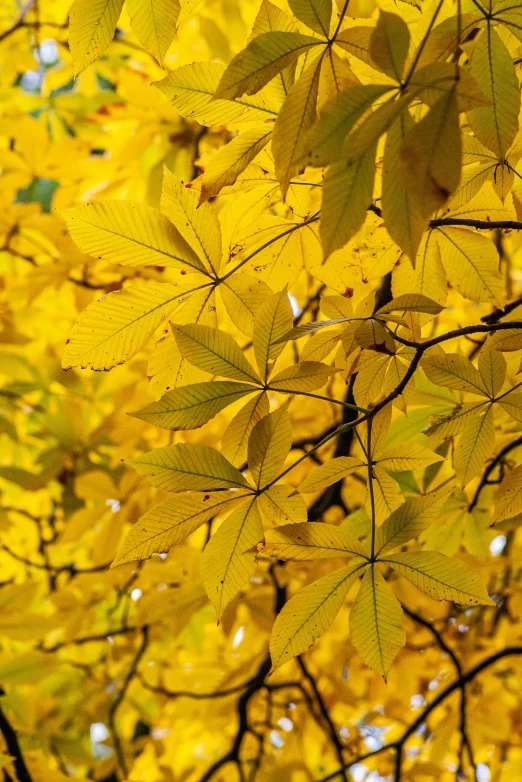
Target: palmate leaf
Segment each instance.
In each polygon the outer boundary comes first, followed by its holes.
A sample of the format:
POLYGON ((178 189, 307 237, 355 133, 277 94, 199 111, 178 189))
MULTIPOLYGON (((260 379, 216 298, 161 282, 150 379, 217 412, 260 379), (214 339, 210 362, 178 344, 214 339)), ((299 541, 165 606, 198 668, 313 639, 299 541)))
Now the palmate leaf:
POLYGON ((493 522, 496 523, 518 516, 522 511, 522 465, 516 467, 506 475, 499 488, 496 498, 493 522))
POLYGON ((398 651, 404 646, 406 638, 402 623, 402 607, 387 585, 383 577, 375 565, 371 565, 364 574, 357 596, 350 613, 350 638, 357 651, 370 668, 385 677, 398 651))
POLYGON ((212 494, 192 492, 187 494, 170 498, 151 509, 136 522, 121 543, 112 567, 133 561, 147 559, 153 554, 167 551, 171 546, 180 544, 206 521, 227 509, 240 496, 239 492, 217 492, 212 494))
POLYGON ((200 203, 206 201, 211 197, 216 196, 224 187, 234 184, 238 177, 257 156, 271 139, 273 130, 269 127, 263 127, 246 130, 228 143, 216 154, 206 166, 201 179, 201 188, 200 203))
POLYGON ((400 16, 381 10, 378 22, 371 36, 369 48, 370 57, 374 65, 388 75, 400 82, 408 53, 410 37, 408 26, 400 16))
POLYGON ((327 38, 329 34, 330 22, 332 14, 332 0, 289 0, 290 8, 297 18, 315 32, 327 38))
POLYGON ((280 182, 283 198, 286 198, 291 179, 304 168, 302 161, 302 147, 306 132, 315 123, 318 93, 323 57, 321 56, 307 68, 305 72, 290 89, 275 122, 272 144, 276 176, 280 182))
POLYGON ((479 355, 478 365, 478 369, 488 393, 492 398, 501 392, 505 380, 507 368, 506 360, 500 352, 486 347, 479 355))
POLYGON ((217 451, 209 446, 183 443, 154 449, 127 462, 142 476, 146 478, 151 485, 169 492, 206 491, 216 489, 248 487, 248 483, 241 473, 217 451))
POLYGON ((247 457, 248 441, 253 428, 261 419, 268 415, 270 407, 267 393, 263 391, 247 402, 247 403, 236 415, 232 420, 224 433, 222 441, 222 451, 228 460, 237 467, 241 466, 245 462, 247 457))
POLYGON ((75 0, 71 8, 70 15, 69 43, 74 66, 75 76, 77 76, 102 55, 112 41, 114 32, 123 6, 123 0, 75 0))
POLYGON ((181 354, 192 364, 208 372, 235 380, 259 384, 260 380, 247 360, 239 346, 230 335, 223 331, 206 326, 195 324, 190 324, 186 326, 172 326, 181 354))
POLYGON ((267 297, 255 315, 253 329, 253 337, 254 353, 259 371, 266 381, 273 367, 275 361, 285 347, 283 337, 290 329, 293 318, 292 310, 286 288, 281 291, 267 297))
POLYGON ((367 563, 363 560, 356 558, 346 567, 335 571, 321 578, 297 592, 285 605, 276 618, 270 639, 270 654, 273 668, 277 668, 310 648, 316 639, 327 631, 340 609, 351 587, 362 573, 367 563))
POLYGON ((263 122, 277 117, 278 107, 271 97, 264 92, 260 92, 256 95, 237 98, 233 101, 227 100, 214 100, 214 95, 226 67, 218 63, 208 63, 202 62, 183 66, 175 70, 163 79, 155 84, 172 103, 182 116, 196 121, 205 126, 209 126, 239 123, 263 122))
POLYGON ((189 268, 205 272, 205 266, 171 222, 157 210, 137 202, 127 201, 103 201, 60 211, 66 221, 71 236, 84 252, 97 258, 132 267, 148 266, 152 265, 179 268, 189 268))
POLYGON ((466 486, 478 473, 486 463, 494 449, 495 437, 493 405, 490 404, 482 415, 474 418, 470 424, 461 435, 455 449, 454 460, 455 471, 462 485, 466 486))
POLYGON ((82 313, 75 324, 66 345, 62 358, 62 365, 65 370, 75 366, 89 367, 95 370, 107 370, 128 360, 139 350, 151 335, 179 305, 179 301, 186 293, 180 285, 152 282, 140 283, 102 297, 87 307, 82 313))
POLYGON ((172 390, 163 395, 159 401, 154 402, 130 415, 162 428, 176 431, 194 429, 201 427, 222 410, 231 404, 256 390, 252 385, 227 381, 215 381, 199 383, 172 390))
POLYGON ((320 491, 350 475, 355 470, 365 466, 363 462, 356 457, 344 457, 342 456, 331 459, 310 473, 304 481, 299 486, 299 491, 304 494, 320 491))
POLYGON ((294 523, 282 526, 267 532, 265 544, 259 547, 262 552, 276 559, 304 561, 309 560, 343 557, 354 555, 367 558, 367 553, 363 545, 345 529, 328 524, 322 523, 304 522, 306 523, 294 523))
POLYGON ((163 173, 163 184, 161 198, 161 210, 174 224, 183 237, 196 253, 210 271, 217 273, 221 263, 221 231, 216 211, 212 204, 206 203, 199 205, 199 200, 197 192, 191 188, 186 186, 165 167, 163 173))
POLYGON ((384 557, 380 560, 387 563, 407 578, 418 588, 430 597, 439 600, 450 600, 465 605, 490 605, 494 604, 488 595, 486 589, 481 583, 475 571, 460 561, 446 556, 438 552, 424 551, 398 553, 384 557))
POLYGON ((520 109, 520 88, 514 64, 510 54, 492 25, 488 23, 484 31, 475 44, 470 61, 471 72, 484 92, 491 100, 491 105, 468 112, 468 119, 475 135, 487 148, 492 150, 502 162, 518 131, 518 117, 520 109))
POLYGON ((457 227, 437 228, 437 237, 440 247, 442 264, 449 282, 455 288, 464 296, 469 299, 500 304, 503 294, 502 278, 498 270, 499 262, 498 252, 490 239, 472 231, 457 227))
POLYGON ((303 497, 295 492, 291 486, 280 484, 271 487, 258 496, 258 501, 259 507, 263 516, 268 523, 274 526, 301 523, 307 522, 307 507, 303 497))
POLYGON ((427 354, 421 364, 428 377, 433 383, 453 389, 486 396, 487 392, 484 383, 480 374, 467 357, 455 353, 451 354, 427 354))
POLYGON ((321 388, 338 369, 330 367, 319 362, 311 361, 303 361, 282 371, 270 379, 270 389, 272 390, 290 393, 306 393, 321 388))
POLYGON ((252 337, 255 317, 261 307, 273 293, 263 280, 248 274, 233 274, 218 287, 224 304, 231 319, 238 329, 244 334, 252 337))
POLYGON ((153 54, 157 61, 161 64, 175 36, 177 23, 181 9, 180 0, 126 0, 129 15, 132 29, 140 43, 153 54))
POLYGON ((249 43, 245 49, 237 54, 228 66, 220 81, 215 93, 215 98, 232 100, 244 94, 251 95, 255 94, 282 70, 296 61, 299 56, 311 48, 319 45, 324 42, 310 36, 292 32, 273 31, 260 34, 249 43))
POLYGON ((211 538, 203 553, 202 562, 202 576, 205 589, 210 600, 216 609, 219 622, 225 608, 254 572, 257 547, 263 536, 263 526, 256 499, 254 498, 231 513, 211 538))
POLYGON ((284 403, 280 408, 261 419, 253 428, 248 443, 248 464, 257 488, 264 487, 278 475, 288 455, 292 442, 292 428, 288 410, 288 403, 284 403))

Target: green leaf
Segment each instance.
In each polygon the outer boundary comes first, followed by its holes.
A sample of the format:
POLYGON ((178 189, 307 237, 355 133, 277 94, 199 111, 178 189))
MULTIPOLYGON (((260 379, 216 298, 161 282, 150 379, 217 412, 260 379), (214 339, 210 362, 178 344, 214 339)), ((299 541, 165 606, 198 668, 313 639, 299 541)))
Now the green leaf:
POLYGON ((361 543, 345 529, 324 523, 305 522, 288 524, 266 532, 266 543, 260 546, 260 550, 275 559, 292 560, 300 561, 343 557, 355 555, 367 558, 367 552, 361 543))
POLYGON ((416 587, 429 596, 437 600, 450 600, 463 605, 495 605, 489 597, 486 590, 473 570, 462 562, 438 552, 424 551, 396 553, 381 559, 409 579, 416 587))
POLYGON ((367 570, 363 578, 350 614, 350 638, 358 653, 370 668, 385 678, 388 671, 398 651, 404 646, 406 639, 402 623, 402 609, 400 603, 390 590, 376 566, 372 565, 367 570))
POLYGON ((70 11, 69 44, 73 61, 75 77, 77 76, 102 55, 112 41, 114 32, 123 6, 123 0, 75 0, 70 11))
POLYGON ((202 558, 202 576, 205 589, 210 600, 216 609, 218 622, 221 618, 224 610, 254 572, 257 547, 263 537, 263 525, 255 498, 236 509, 224 521, 205 547, 202 558))
POLYGON ((182 355, 191 363, 199 368, 214 374, 240 381, 260 383, 259 379, 238 345, 229 334, 221 330, 197 324, 191 324, 184 326, 173 326, 174 335, 182 355))
POLYGON ((276 618, 270 639, 270 654, 273 668, 277 668, 305 651, 313 645, 314 641, 326 632, 336 617, 351 587, 360 575, 366 563, 356 558, 349 566, 330 573, 302 589, 287 602, 276 618))
POLYGON ((161 428, 175 431, 194 429, 201 427, 222 410, 231 404, 256 390, 250 385, 226 381, 215 381, 199 383, 178 388, 168 392, 158 401, 150 404, 131 415, 161 428))
POLYGON ((251 95, 255 94, 282 70, 296 61, 299 56, 322 42, 313 37, 292 32, 273 31, 260 34, 249 43, 245 49, 237 54, 228 66, 220 81, 215 93, 215 98, 232 100, 245 94, 251 95))
POLYGON ((253 428, 248 443, 248 465, 258 489, 264 486, 278 476, 290 450, 292 442, 292 429, 287 402, 278 409, 260 420, 253 428))
POLYGON ((70 233, 75 242, 85 253, 110 262, 132 267, 151 266, 164 266, 176 268, 184 268, 188 267, 205 272, 204 265, 171 222, 157 210, 137 202, 108 200, 84 205, 76 208, 59 210, 66 221, 70 233))
POLYGON ((209 446, 183 443, 155 449, 127 462, 154 486, 170 492, 207 491, 215 489, 248 487, 248 483, 241 473, 217 451, 209 446))

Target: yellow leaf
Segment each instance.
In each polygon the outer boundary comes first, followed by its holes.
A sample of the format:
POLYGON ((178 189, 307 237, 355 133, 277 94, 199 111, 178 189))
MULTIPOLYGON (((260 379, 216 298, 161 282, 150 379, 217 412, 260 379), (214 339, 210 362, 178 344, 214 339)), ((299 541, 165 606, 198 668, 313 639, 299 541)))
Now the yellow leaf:
POLYGON ((467 357, 455 353, 441 354, 426 354, 420 364, 431 382, 448 388, 486 396, 487 391, 480 374, 467 357))
POLYGON ((442 263, 450 284, 464 296, 472 300, 488 302, 500 305, 503 295, 503 281, 498 269, 499 265, 498 253, 492 241, 483 235, 459 227, 444 227, 437 229, 437 236, 440 247, 442 263))
POLYGON ((396 472, 419 469, 430 465, 439 461, 443 461, 443 458, 421 445, 412 442, 410 443, 401 443, 379 451, 374 456, 374 458, 382 468, 396 472))
POLYGON ((321 108, 328 101, 334 98, 340 93, 350 88, 360 84, 360 81, 351 69, 347 60, 343 59, 332 49, 328 49, 324 55, 320 75, 318 97, 318 107, 321 108))
POLYGON ((377 568, 373 564, 366 572, 361 582, 360 588, 350 613, 350 638, 358 653, 371 669, 385 677, 397 653, 404 645, 406 639, 402 624, 402 609, 399 602, 392 593, 377 568))
POLYGON ((195 324, 189 324, 185 326, 172 326, 181 354, 191 363, 199 368, 217 375, 241 381, 260 383, 259 379, 238 345, 230 335, 223 331, 206 326, 195 324))
POLYGON ((205 589, 210 600, 216 609, 218 620, 220 620, 224 610, 254 572, 257 547, 263 537, 262 521, 255 498, 235 510, 222 524, 206 546, 202 558, 202 576, 205 589))
POLYGON ((493 450, 495 441, 493 406, 490 404, 482 416, 474 418, 470 424, 461 435, 454 454, 454 465, 456 474, 463 486, 467 485, 485 465, 493 450))
POLYGON ((330 331, 313 334, 304 346, 301 355, 301 361, 321 361, 329 355, 339 342, 343 333, 342 329, 329 330, 330 331))
POLYGON ((407 24, 400 16, 385 11, 381 9, 378 22, 371 35, 369 50, 371 60, 376 67, 397 81, 401 82, 405 63, 408 53, 410 36, 407 24))
POLYGON ((168 169, 164 167, 163 174, 163 185, 161 197, 161 210, 174 224, 186 241, 212 272, 217 273, 221 263, 221 231, 216 211, 212 204, 203 203, 198 210, 198 193, 173 175, 168 169))
POLYGON ((123 0, 75 0, 70 11, 69 44, 73 61, 75 76, 77 76, 102 55, 112 41, 115 28, 119 18, 123 4, 123 0))
POLYGON ((257 95, 238 98, 234 101, 212 99, 226 67, 217 63, 200 62, 180 67, 155 84, 179 112, 184 117, 192 119, 206 126, 210 126, 259 121, 263 122, 268 119, 276 119, 278 107, 264 92, 257 95))
POLYGON ((385 353, 390 354, 394 354, 396 350, 395 343, 392 337, 384 325, 380 321, 373 318, 368 318, 359 326, 355 332, 355 338, 358 344, 363 348, 385 353))
POLYGON ((515 517, 522 513, 522 465, 516 467, 505 477, 500 486, 497 493, 495 503, 495 509, 493 519, 493 523, 497 523, 501 521, 515 517))
POLYGON ((224 455, 234 466, 239 467, 246 461, 247 455, 248 441, 252 430, 258 421, 268 415, 269 411, 269 404, 266 392, 262 393, 249 400, 245 406, 237 413, 230 423, 223 436, 222 443, 222 451, 224 455))
POLYGON ((127 0, 127 10, 129 14, 132 29, 140 43, 153 54, 157 61, 161 64, 175 36, 177 22, 181 8, 179 0, 127 0))
POLYGON ((235 56, 223 74, 215 93, 215 98, 232 100, 245 94, 251 95, 255 94, 284 68, 295 62, 299 56, 311 48, 322 43, 317 38, 292 32, 273 31, 260 34, 248 43, 246 48, 235 56))
MULTIPOLYGON (((373 475, 373 486, 375 509, 375 520, 377 525, 381 525, 404 501, 404 496, 398 483, 381 468, 378 466, 374 466, 372 471, 373 475)), ((367 513, 371 518, 371 508, 370 495, 368 490, 365 507, 367 513)))
POLYGON ((343 247, 357 232, 364 222, 368 208, 372 200, 375 169, 376 147, 374 143, 363 156, 349 165, 343 162, 330 166, 325 176, 323 187, 323 199, 320 223, 320 234, 325 260, 336 250, 343 247))
POLYGON ((251 275, 243 274, 233 274, 218 287, 228 313, 232 321, 242 333, 251 336, 253 332, 254 318, 263 303, 272 295, 272 291, 264 281, 251 275))
POLYGON ((441 509, 454 487, 452 484, 450 487, 421 497, 413 497, 394 511, 376 531, 375 542, 375 551, 379 554, 400 546, 419 535, 439 518, 441 509))
POLYGON ((156 399, 171 389, 200 382, 211 380, 212 375, 193 366, 182 357, 173 334, 168 332, 156 344, 148 363, 147 372, 149 383, 149 389, 156 399))
POLYGON ((387 313, 396 311, 401 312, 420 312, 435 315, 439 314, 444 308, 440 304, 426 296, 419 294, 411 293, 413 294, 404 294, 392 299, 389 303, 378 309, 375 317, 379 317, 387 313))
POLYGON ((361 543, 345 529, 328 524, 322 523, 305 522, 294 524, 284 525, 266 533, 265 543, 259 547, 261 551, 276 559, 303 561, 308 560, 343 557, 355 555, 367 558, 367 552, 361 543))
POLYGON ((299 491, 304 494, 317 492, 343 479, 349 475, 355 470, 365 465, 359 458, 342 456, 331 459, 310 473, 304 481, 299 486, 299 491))
POLYGON ((280 408, 261 419, 253 428, 248 443, 248 465, 258 489, 264 486, 278 476, 290 450, 292 442, 292 428, 288 410, 288 403, 284 403, 280 408))
POLYGON ((199 383, 178 388, 168 392, 158 400, 131 414, 135 417, 164 429, 169 429, 174 431, 181 430, 195 429, 201 427, 222 410, 231 404, 256 390, 252 385, 227 381, 216 381, 199 383))
POLYGON ((351 587, 360 575, 366 563, 357 558, 348 566, 327 575, 300 590, 285 605, 276 618, 270 639, 270 654, 273 668, 277 668, 308 649, 329 628, 340 609, 351 587))
POLYGON ((221 148, 205 167, 201 180, 201 187, 200 204, 217 195, 224 187, 234 184, 238 177, 257 156, 271 139, 272 133, 272 128, 264 126, 250 129, 243 132, 221 148))
POLYGON ((481 408, 487 404, 486 399, 478 402, 464 403, 458 406, 451 415, 435 417, 433 423, 425 430, 425 434, 430 435, 435 435, 443 439, 455 436, 466 430, 481 411, 481 408))
POLYGON ((296 17, 311 29, 317 33, 321 34, 328 39, 331 18, 332 14, 332 0, 289 0, 289 4, 292 11, 296 17))
POLYGON ((479 355, 478 365, 478 369, 488 393, 492 398, 501 392, 505 380, 507 367, 506 362, 502 354, 486 347, 479 355))
POLYGON ((291 486, 285 485, 274 485, 269 489, 260 494, 258 498, 259 507, 266 521, 274 526, 289 524, 302 523, 307 521, 307 510, 306 503, 301 495, 295 492, 291 486))
POLYGON ((181 544, 185 538, 207 521, 223 511, 238 498, 239 492, 229 493, 220 492, 211 494, 193 492, 188 494, 170 498, 151 509, 136 522, 121 543, 111 568, 132 561, 148 559, 155 553, 166 552, 171 546, 181 544))
POLYGON ((335 43, 342 48, 362 61, 368 64, 370 63, 370 43, 375 27, 371 26, 362 26, 351 26, 338 34, 335 39, 335 43))
POLYGON ((511 417, 520 422, 522 422, 522 393, 510 392, 499 403, 503 410, 508 413, 511 417))
POLYGON ((303 361, 282 371, 272 378, 269 385, 271 390, 289 393, 306 393, 322 387, 332 375, 339 371, 322 363, 313 361, 303 361))
POLYGON ((492 150, 502 162, 518 131, 518 117, 520 109, 520 87, 512 57, 490 22, 475 44, 470 61, 470 71, 483 91, 491 100, 491 105, 469 111, 467 117, 474 134, 487 148, 492 150))
POLYGON ((203 491, 226 488, 241 488, 249 485, 241 473, 217 451, 209 446, 184 443, 155 449, 127 462, 154 486, 170 492, 203 491))
POLYGON ((362 85, 353 87, 339 94, 322 107, 318 121, 310 130, 303 141, 303 163, 313 166, 323 166, 335 163, 339 160, 339 154, 346 136, 360 117, 368 111, 376 99, 390 91, 392 87, 385 85, 362 85))
POLYGON ((68 369, 74 366, 89 367, 95 370, 107 370, 119 364, 123 364, 137 352, 151 335, 179 305, 178 301, 184 294, 183 289, 176 285, 149 281, 108 294, 95 301, 83 311, 73 328, 62 357, 62 367, 68 369))
POLYGON ((421 217, 428 217, 437 209, 443 206, 459 184, 461 169, 461 139, 457 101, 454 89, 441 97, 421 121, 406 134, 400 152, 400 167, 402 182, 415 200, 421 217))
POLYGON ((267 296, 265 301, 260 307, 255 315, 253 327, 253 341, 255 358, 259 371, 266 381, 273 368, 274 362, 281 353, 285 345, 281 338, 291 329, 293 315, 286 287, 280 292, 267 296))
POLYGON ((319 80, 323 58, 320 57, 306 69, 304 73, 290 89, 278 115, 274 128, 272 146, 276 175, 281 185, 282 196, 285 200, 291 179, 304 168, 302 161, 302 147, 305 134, 315 122, 319 80))
POLYGON ((407 135, 414 126, 414 122, 408 110, 402 111, 389 129, 386 138, 383 163, 382 198, 382 209, 385 226, 393 240, 397 243, 414 264, 421 240, 422 235, 429 221, 429 217, 423 217, 418 207, 416 198, 408 189, 403 187, 400 176, 400 151, 407 135))
POLYGON ((407 578, 419 589, 432 598, 438 600, 450 600, 465 605, 495 605, 489 597, 486 590, 473 570, 462 562, 437 552, 427 551, 414 551, 394 554, 381 559, 407 578))
POLYGON ((65 209, 60 212, 66 221, 70 233, 75 242, 84 252, 97 258, 132 267, 156 265, 178 268, 188 267, 205 272, 204 265, 171 222, 157 210, 137 202, 127 201, 102 201, 84 205, 74 209, 65 209))

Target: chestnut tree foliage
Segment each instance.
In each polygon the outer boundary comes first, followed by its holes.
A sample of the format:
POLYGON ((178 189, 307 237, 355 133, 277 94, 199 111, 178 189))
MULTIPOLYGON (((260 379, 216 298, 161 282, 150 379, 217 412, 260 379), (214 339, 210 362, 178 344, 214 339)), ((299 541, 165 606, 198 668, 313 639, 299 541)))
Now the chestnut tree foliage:
POLYGON ((127 782, 328 782, 332 780, 518 780, 522 766, 522 352, 522 143, 521 118, 522 4, 516 0, 77 0, 7 0, 0 13, 1 306, 0 435, 0 773, 7 782, 62 782, 67 778, 127 782))

